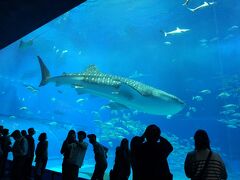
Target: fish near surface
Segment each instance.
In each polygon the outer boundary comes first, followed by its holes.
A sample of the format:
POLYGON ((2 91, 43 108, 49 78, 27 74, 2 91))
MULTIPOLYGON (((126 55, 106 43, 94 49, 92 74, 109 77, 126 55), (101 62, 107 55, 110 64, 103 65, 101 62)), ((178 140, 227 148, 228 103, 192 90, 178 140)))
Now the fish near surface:
POLYGON ((151 114, 160 115, 172 115, 177 113, 183 109, 185 105, 185 103, 177 97, 155 88, 134 80, 114 75, 106 74, 99 71, 94 65, 90 65, 86 70, 80 73, 65 73, 59 76, 50 77, 50 73, 46 66, 38 55, 38 60, 40 65, 42 76, 42 80, 39 86, 43 86, 47 84, 52 82, 56 84, 56 86, 63 85, 68 85, 72 86, 76 90, 78 94, 84 94, 86 93, 96 95, 113 101, 123 105, 129 108, 135 109, 139 111, 151 114))

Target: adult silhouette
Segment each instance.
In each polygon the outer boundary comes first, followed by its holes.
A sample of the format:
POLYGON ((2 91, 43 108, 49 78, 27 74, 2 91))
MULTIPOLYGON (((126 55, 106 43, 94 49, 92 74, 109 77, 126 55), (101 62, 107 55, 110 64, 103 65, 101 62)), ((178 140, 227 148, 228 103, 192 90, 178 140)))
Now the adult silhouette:
POLYGON ((91 178, 91 180, 103 180, 104 175, 105 171, 107 168, 108 163, 107 162, 107 156, 108 148, 107 148, 98 142, 97 142, 95 134, 89 134, 87 137, 89 138, 89 142, 93 145, 93 147, 95 158, 95 168, 93 174, 91 178))
POLYGON ((116 149, 115 158, 115 162, 113 168, 110 172, 110 180, 128 180, 128 179, 130 175, 130 168, 131 170, 130 161, 130 155, 129 144, 128 139, 125 138, 121 140, 120 147, 119 145, 116 149))
POLYGON ((194 136, 195 148, 196 149, 192 151, 187 154, 185 161, 184 167, 186 176, 192 180, 206 180, 210 179, 217 180, 226 180, 227 178, 227 174, 225 166, 222 159, 221 159, 220 155, 212 151, 210 145, 210 141, 208 136, 207 131, 199 129, 201 130, 197 130, 194 136))
POLYGON ((136 136, 132 139, 131 146, 131 152, 133 149, 133 155, 132 153, 133 161, 132 159, 133 172, 135 169, 135 173, 132 174, 135 175, 134 179, 139 180, 144 180, 148 179, 155 180, 172 180, 173 177, 171 173, 169 168, 167 159, 169 155, 173 150, 172 146, 168 140, 161 136, 161 131, 160 129, 157 125, 153 124, 147 127, 144 133, 141 137, 136 136))

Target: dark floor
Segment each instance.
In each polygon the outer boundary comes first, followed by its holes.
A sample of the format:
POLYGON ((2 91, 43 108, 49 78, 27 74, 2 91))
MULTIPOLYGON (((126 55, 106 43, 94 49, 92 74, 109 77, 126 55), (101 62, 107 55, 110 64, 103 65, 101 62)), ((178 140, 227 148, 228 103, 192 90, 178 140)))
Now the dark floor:
MULTIPOLYGON (((61 180, 62 178, 62 174, 58 172, 56 172, 49 170, 45 170, 45 173, 42 179, 45 180, 61 180)), ((1 180, 10 180, 9 173, 7 169, 6 175, 3 179, 2 177, 1 180)), ((7 167, 10 167, 11 163, 11 161, 8 161, 7 167)), ((87 179, 79 178, 77 179, 80 180, 85 180, 87 179)))

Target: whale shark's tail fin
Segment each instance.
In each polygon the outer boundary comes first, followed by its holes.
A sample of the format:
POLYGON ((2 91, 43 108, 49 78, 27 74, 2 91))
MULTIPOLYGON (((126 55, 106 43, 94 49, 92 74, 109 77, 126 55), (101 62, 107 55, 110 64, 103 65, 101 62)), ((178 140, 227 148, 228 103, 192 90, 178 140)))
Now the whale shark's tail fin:
POLYGON ((43 86, 46 84, 47 84, 48 80, 50 77, 50 73, 48 69, 44 63, 40 56, 37 56, 40 66, 41 69, 42 79, 39 85, 40 86, 38 87, 43 86))

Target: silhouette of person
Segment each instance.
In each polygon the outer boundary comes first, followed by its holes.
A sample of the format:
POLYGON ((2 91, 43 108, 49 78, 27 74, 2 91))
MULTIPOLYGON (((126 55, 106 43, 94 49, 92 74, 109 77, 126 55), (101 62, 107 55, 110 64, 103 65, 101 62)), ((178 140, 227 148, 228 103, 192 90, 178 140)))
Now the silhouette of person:
POLYGON ((34 128, 29 128, 28 131, 28 135, 26 135, 26 138, 28 142, 28 152, 26 157, 25 168, 25 178, 27 179, 31 179, 32 175, 32 165, 34 157, 35 148, 35 144, 33 136, 36 132, 35 132, 34 128))
POLYGON ((38 138, 39 142, 37 145, 35 153, 36 157, 35 158, 35 163, 36 161, 34 175, 35 180, 41 180, 44 173, 44 171, 46 167, 48 159, 48 147, 47 134, 45 133, 41 133, 38 138))
POLYGON ((15 130, 11 135, 14 139, 15 141, 12 148, 13 157, 12 168, 12 180, 20 180, 24 179, 24 170, 26 158, 28 151, 28 142, 26 138, 22 136, 19 130, 15 130))
POLYGON ((131 146, 133 149, 133 160, 134 158, 133 166, 138 169, 133 168, 133 172, 135 170, 135 175, 137 175, 138 176, 133 178, 140 180, 152 179, 150 180, 172 180, 173 177, 171 173, 168 165, 167 158, 169 155, 173 150, 173 148, 169 141, 161 136, 161 132, 159 127, 153 124, 147 127, 144 133, 141 137, 135 137, 132 139, 131 146), (137 166, 134 163, 138 163, 138 166, 137 166), (145 143, 144 139, 146 139, 145 143))
POLYGON ((208 135, 206 131, 201 129, 196 131, 194 136, 195 146, 195 150, 192 151, 187 154, 184 165, 185 173, 187 177, 192 179, 193 180, 198 180, 217 179, 226 180, 227 178, 227 174, 225 166, 222 159, 221 159, 220 155, 212 151, 210 145, 210 141, 208 135))
POLYGON ((63 157, 62 170, 62 179, 65 180, 69 180, 74 178, 74 177, 73 173, 74 175, 73 169, 70 163, 69 164, 70 152, 69 145, 73 144, 71 143, 75 143, 77 142, 76 138, 76 134, 75 130, 70 130, 68 133, 67 138, 65 139, 61 148, 61 154, 63 154, 64 158, 63 157))
POLYGON ((125 138, 121 140, 120 147, 119 145, 116 149, 115 158, 115 163, 113 168, 110 172, 110 180, 128 180, 128 179, 130 175, 130 168, 131 170, 130 161, 130 156, 129 143, 127 139, 125 138))
POLYGON ((9 151, 10 153, 11 147, 11 141, 9 135, 9 129, 4 128, 2 132, 3 135, 2 136, 0 139, 1 143, 0 142, 2 150, 2 155, 0 159, 0 179, 4 176, 6 164, 8 156, 9 151))
POLYGON ((97 142, 95 134, 89 134, 87 137, 89 138, 89 142, 93 145, 93 147, 95 158, 95 168, 93 174, 91 178, 91 180, 103 180, 104 174, 108 164, 107 163, 107 156, 108 148, 107 148, 101 144, 97 142))
POLYGON ((22 136, 27 137, 27 131, 25 130, 21 130, 21 134, 22 136))
POLYGON ((72 173, 72 180, 76 180, 78 179, 79 169, 82 166, 87 149, 88 145, 88 143, 84 142, 85 137, 86 139, 86 133, 84 131, 80 131, 76 134, 78 134, 78 141, 74 143, 69 144, 68 147, 68 148, 70 152, 69 159, 68 157, 67 161, 72 170, 71 175, 72 173))

